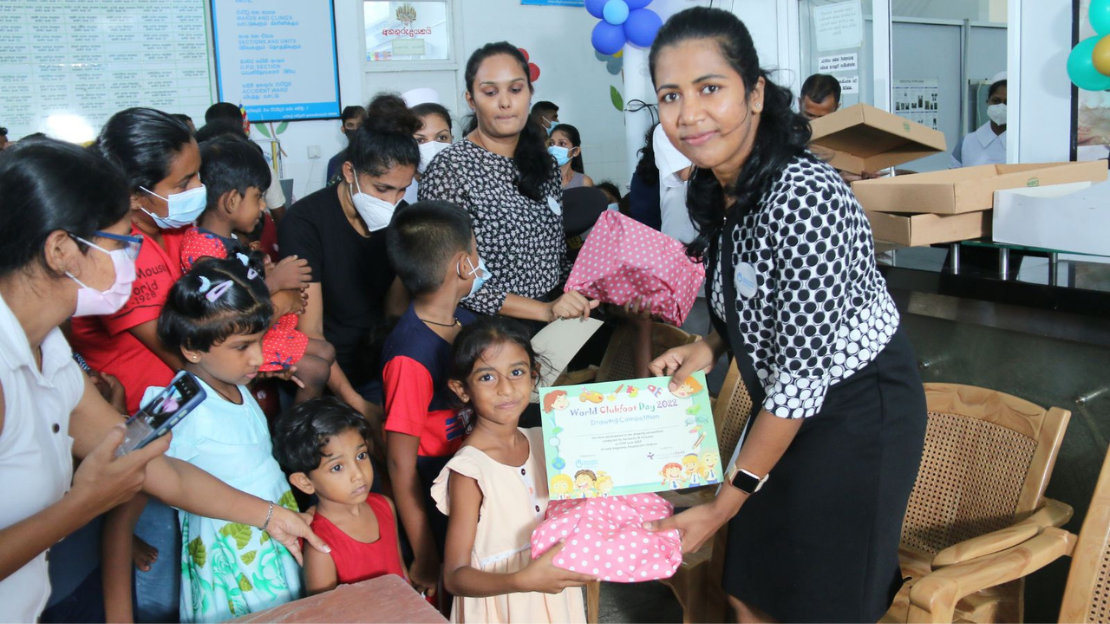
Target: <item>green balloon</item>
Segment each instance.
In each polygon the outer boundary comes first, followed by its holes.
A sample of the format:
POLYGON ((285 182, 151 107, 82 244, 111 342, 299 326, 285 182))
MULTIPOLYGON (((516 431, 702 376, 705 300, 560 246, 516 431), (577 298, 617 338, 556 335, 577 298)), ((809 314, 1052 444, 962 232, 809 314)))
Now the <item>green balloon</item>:
POLYGON ((1101 37, 1095 36, 1082 41, 1070 52, 1067 63, 1067 69, 1069 77, 1074 84, 1083 90, 1096 91, 1110 90, 1110 76, 1103 75, 1095 68, 1092 57, 1094 49, 1101 37))
POLYGON ((1091 25, 1095 32, 1102 36, 1110 34, 1110 0, 1091 0, 1088 14, 1091 25))

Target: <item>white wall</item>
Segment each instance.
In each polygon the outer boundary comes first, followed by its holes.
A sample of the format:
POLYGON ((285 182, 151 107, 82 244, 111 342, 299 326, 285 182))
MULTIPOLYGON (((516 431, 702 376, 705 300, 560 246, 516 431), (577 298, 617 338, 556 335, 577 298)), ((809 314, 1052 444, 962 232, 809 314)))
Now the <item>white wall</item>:
POLYGON ((1070 82, 1066 72, 1066 60, 1071 48, 1071 0, 1024 0, 1020 2, 1019 36, 1018 127, 1016 157, 1018 162, 1065 161, 1069 159, 1071 123, 1070 82))
MULTIPOLYGON (((582 8, 525 6, 518 0, 458 0, 455 17, 462 24, 457 77, 450 71, 384 73, 365 71, 360 0, 335 0, 336 28, 342 105, 366 104, 373 95, 383 91, 399 92, 418 86, 434 86, 460 122, 467 111, 461 94, 465 88, 462 76, 466 59, 473 50, 488 42, 506 40, 529 51, 531 61, 539 66, 541 74, 535 86, 534 100, 552 100, 560 106, 560 119, 581 130, 586 171, 597 181, 609 178, 626 189, 628 174, 624 118, 610 102, 610 85, 625 93, 622 76, 609 74, 605 63, 597 59, 588 38, 596 20, 582 8)), ((323 186, 327 159, 346 145, 337 121, 292 122, 280 138, 284 151, 284 176, 294 178, 294 193, 299 198, 323 186), (320 159, 308 159, 309 146, 319 147, 320 159)), ((748 24, 764 67, 779 67, 779 36, 785 16, 778 15, 781 0, 741 0, 734 2, 714 2, 729 8, 748 24)), ((655 0, 656 8, 669 12, 707 2, 700 0, 655 0)), ((778 81, 788 83, 797 78, 791 73, 775 75, 778 81)))

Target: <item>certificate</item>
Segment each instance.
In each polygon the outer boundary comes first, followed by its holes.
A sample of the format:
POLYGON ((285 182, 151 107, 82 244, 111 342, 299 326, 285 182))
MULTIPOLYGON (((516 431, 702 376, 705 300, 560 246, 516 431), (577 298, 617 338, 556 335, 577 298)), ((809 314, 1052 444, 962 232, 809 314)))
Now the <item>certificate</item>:
POLYGON ((551 500, 601 497, 671 490, 720 483, 721 464, 704 373, 698 371, 672 393, 668 388, 670 377, 662 377, 540 389, 547 476, 551 500))

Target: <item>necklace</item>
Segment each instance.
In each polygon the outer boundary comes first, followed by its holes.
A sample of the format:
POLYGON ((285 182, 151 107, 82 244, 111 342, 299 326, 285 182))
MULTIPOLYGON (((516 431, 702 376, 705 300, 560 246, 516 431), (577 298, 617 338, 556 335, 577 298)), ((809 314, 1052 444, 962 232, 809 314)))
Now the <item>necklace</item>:
POLYGON ((460 321, 455 317, 453 323, 441 323, 418 317, 417 318, 423 322, 434 325, 444 327, 460 327, 461 325, 460 321))

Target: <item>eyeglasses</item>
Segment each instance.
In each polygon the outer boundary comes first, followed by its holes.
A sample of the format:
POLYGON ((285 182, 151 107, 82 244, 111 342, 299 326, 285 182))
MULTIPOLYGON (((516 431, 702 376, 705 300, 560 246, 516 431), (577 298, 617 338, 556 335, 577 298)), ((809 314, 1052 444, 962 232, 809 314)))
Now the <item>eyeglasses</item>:
POLYGON ((140 252, 143 241, 142 235, 122 235, 101 231, 95 231, 95 236, 121 242, 128 258, 132 260, 136 260, 140 252))

